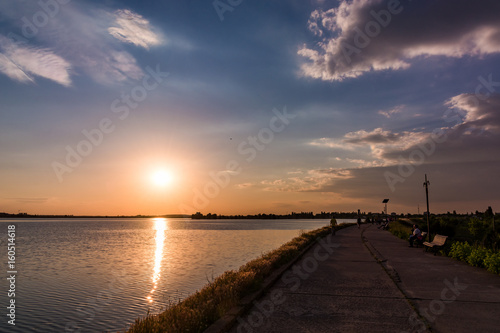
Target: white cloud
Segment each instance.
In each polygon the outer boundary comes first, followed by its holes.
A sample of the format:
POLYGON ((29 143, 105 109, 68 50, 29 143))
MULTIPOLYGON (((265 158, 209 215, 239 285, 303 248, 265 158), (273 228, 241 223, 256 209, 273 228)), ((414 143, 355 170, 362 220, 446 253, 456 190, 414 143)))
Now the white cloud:
MULTIPOLYGON (((125 43, 146 49, 163 43, 159 33, 154 32, 155 28, 142 16, 129 10, 119 10, 112 13, 105 10, 98 10, 83 3, 66 6, 53 17, 45 26, 38 29, 36 35, 28 39, 26 43, 14 43, 0 35, 0 72, 17 81, 25 83, 35 82, 37 76, 47 78, 65 86, 71 86, 71 74, 86 74, 98 83, 106 85, 119 84, 126 81, 140 79, 144 74, 135 57, 125 49, 125 43)), ((24 8, 21 3, 11 2, 1 7, 6 10, 10 9, 18 15, 37 8, 28 7, 24 8)), ((12 23, 11 30, 19 33, 23 30, 16 26, 17 22, 15 17, 5 16, 5 23, 12 23)))
POLYGON ((385 154, 389 151, 402 151, 421 142, 429 137, 431 133, 417 132, 410 132, 406 131, 399 133, 395 133, 381 128, 377 128, 370 131, 362 130, 346 133, 342 139, 324 138, 314 140, 311 144, 317 146, 354 151, 364 151, 367 155, 366 159, 351 159, 351 163, 357 161, 360 165, 371 166, 390 165, 395 162, 385 158, 385 154))
POLYGON ((361 0, 347 1, 340 1, 339 7, 324 11, 319 9, 312 12, 308 24, 310 31, 321 39, 314 47, 302 46, 297 54, 309 59, 301 67, 303 75, 324 80, 340 80, 362 76, 365 72, 387 70, 400 70, 410 67, 412 59, 418 57, 441 56, 449 57, 480 56, 500 52, 500 22, 497 14, 500 9, 500 3, 495 0, 485 0, 479 4, 465 0, 454 1, 451 7, 449 3, 430 0, 423 0, 416 2, 403 2, 390 12, 388 6, 391 2, 379 0, 361 0))
POLYGON ((50 50, 34 47, 24 44, 16 44, 10 41, 6 38, 0 35, 0 43, 2 46, 0 56, 0 71, 12 79, 21 82, 34 82, 33 76, 39 76, 56 82, 67 87, 71 85, 70 72, 71 67, 70 63, 50 50))
POLYGON ((24 82, 33 82, 33 81, 29 75, 28 75, 17 65, 8 57, 1 53, 0 54, 0 71, 12 79, 17 81, 24 82))
POLYGON ((148 49, 152 46, 160 45, 162 42, 158 34, 152 31, 149 21, 145 19, 140 15, 128 10, 118 10, 113 14, 116 26, 108 28, 109 33, 118 40, 148 49))
POLYGON ((259 185, 263 186, 263 191, 278 192, 306 192, 317 191, 327 185, 337 180, 340 180, 352 178, 351 171, 343 168, 331 168, 327 169, 298 170, 290 173, 295 176, 285 178, 261 181, 259 185))
POLYGON ((476 130, 496 133, 500 133, 500 95, 496 94, 489 97, 482 101, 476 95, 470 94, 460 94, 449 99, 445 104, 458 113, 453 117, 462 117, 463 121, 455 121, 456 125, 454 126, 456 131, 464 131, 466 128, 468 133, 472 130, 476 130))

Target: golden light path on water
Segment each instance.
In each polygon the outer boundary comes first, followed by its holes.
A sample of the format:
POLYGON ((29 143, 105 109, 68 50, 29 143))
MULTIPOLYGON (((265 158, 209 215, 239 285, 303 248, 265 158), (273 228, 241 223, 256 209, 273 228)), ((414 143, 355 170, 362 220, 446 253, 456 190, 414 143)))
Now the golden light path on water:
POLYGON ((148 302, 151 303, 153 302, 153 294, 157 289, 161 274, 161 265, 163 257, 163 252, 165 240, 165 231, 168 229, 167 224, 167 220, 164 218, 155 218, 153 220, 154 224, 153 229, 156 230, 155 240, 156 246, 154 262, 153 274, 152 279, 153 286, 147 298, 148 302))

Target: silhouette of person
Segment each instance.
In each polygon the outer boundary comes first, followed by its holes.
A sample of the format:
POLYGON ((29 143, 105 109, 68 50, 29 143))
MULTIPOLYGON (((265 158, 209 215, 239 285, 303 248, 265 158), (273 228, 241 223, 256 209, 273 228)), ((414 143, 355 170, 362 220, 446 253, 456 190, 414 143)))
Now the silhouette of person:
POLYGON ((333 216, 332 214, 331 222, 330 220, 331 231, 332 235, 335 235, 336 231, 337 221, 334 214, 333 216))

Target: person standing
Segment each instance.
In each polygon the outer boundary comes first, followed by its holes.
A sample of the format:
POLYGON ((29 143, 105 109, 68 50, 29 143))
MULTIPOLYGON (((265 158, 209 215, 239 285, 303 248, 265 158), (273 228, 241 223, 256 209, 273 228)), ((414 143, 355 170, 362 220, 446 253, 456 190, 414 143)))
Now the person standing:
POLYGON ((358 229, 360 229, 361 221, 360 209, 358 209, 357 220, 358 229))
POLYGON ((331 222, 330 220, 331 231, 332 235, 335 235, 336 231, 337 221, 334 214, 333 216, 332 214, 331 222))

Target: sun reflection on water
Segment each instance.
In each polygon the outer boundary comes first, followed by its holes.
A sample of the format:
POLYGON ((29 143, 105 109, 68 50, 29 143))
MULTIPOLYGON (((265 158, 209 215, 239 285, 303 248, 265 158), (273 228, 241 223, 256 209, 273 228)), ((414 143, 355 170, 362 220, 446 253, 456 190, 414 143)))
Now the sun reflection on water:
POLYGON ((153 220, 154 224, 153 229, 156 230, 155 241, 156 245, 154 265, 152 279, 152 288, 147 298, 148 302, 151 303, 153 302, 153 294, 157 289, 161 274, 161 265, 163 257, 163 253, 165 240, 165 231, 168 229, 167 224, 167 219, 163 218, 154 218, 153 220))

